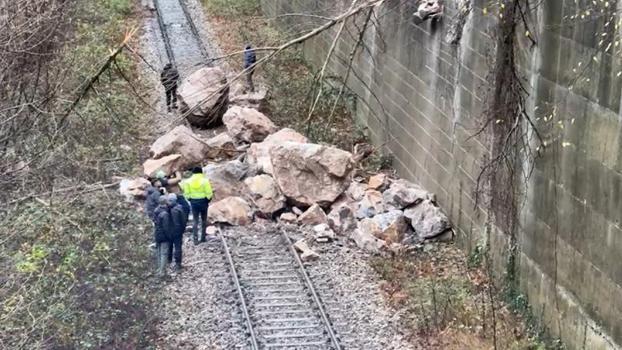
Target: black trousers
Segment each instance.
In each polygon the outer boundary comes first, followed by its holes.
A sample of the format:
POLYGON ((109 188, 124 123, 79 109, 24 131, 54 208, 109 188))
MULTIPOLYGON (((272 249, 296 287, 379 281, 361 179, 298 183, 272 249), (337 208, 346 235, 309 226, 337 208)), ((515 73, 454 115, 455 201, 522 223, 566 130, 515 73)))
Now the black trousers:
POLYGON ((173 106, 176 106, 177 102, 177 95, 176 97, 177 91, 177 85, 174 85, 168 88, 165 88, 166 96, 166 103, 167 107, 171 107, 171 102, 173 106))
POLYGON ((204 240, 205 238, 207 223, 207 217, 209 204, 209 200, 205 199, 190 199, 191 209, 192 209, 193 221, 192 232, 193 230, 193 238, 195 241, 200 238, 200 240, 204 240), (199 226, 199 220, 200 222, 200 236, 198 232, 199 226))
POLYGON ((169 242, 168 249, 168 262, 170 263, 174 260, 176 264, 181 264, 182 262, 182 236, 179 236, 179 237, 169 242))

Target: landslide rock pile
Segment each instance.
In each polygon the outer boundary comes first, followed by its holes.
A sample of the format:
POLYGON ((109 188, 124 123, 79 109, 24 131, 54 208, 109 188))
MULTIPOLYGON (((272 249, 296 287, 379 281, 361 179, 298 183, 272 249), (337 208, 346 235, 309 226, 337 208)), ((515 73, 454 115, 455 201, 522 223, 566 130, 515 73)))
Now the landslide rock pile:
MULTIPOLYGON (((279 130, 267 116, 254 108, 232 105, 224 114, 223 121, 227 131, 205 140, 185 126, 178 126, 155 141, 150 150, 151 158, 144 163, 144 176, 152 176, 161 171, 170 174, 195 166, 208 164, 202 169, 213 185, 214 197, 210 206, 209 216, 210 222, 234 225, 247 225, 260 218, 277 221, 285 225, 307 226, 313 234, 311 241, 328 242, 338 239, 349 240, 369 253, 382 253, 386 251, 398 251, 402 247, 426 241, 453 238, 450 221, 437 204, 434 194, 407 180, 391 178, 385 174, 377 174, 365 179, 353 178, 358 156, 331 146, 310 143, 308 139, 294 130, 286 128, 279 130)), ((137 180, 126 184, 125 195, 141 196, 146 182, 137 180)), ((316 257, 306 249, 311 242, 300 242, 307 257, 316 257)), ((218 74, 199 71, 198 76, 218 74)))

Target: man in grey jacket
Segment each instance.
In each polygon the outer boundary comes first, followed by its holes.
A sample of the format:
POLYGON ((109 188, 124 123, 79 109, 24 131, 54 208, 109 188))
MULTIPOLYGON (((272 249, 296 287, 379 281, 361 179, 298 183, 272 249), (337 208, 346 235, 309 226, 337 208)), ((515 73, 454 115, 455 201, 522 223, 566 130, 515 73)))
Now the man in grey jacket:
POLYGON ((167 259, 170 264, 174 257, 175 264, 174 269, 177 271, 181 270, 183 234, 186 228, 188 218, 182 205, 177 202, 177 196, 172 193, 167 195, 167 200, 174 229, 174 234, 172 237, 168 250, 167 259))
POLYGON ((168 257, 169 247, 176 234, 176 229, 172 218, 167 199, 165 196, 160 196, 158 206, 154 212, 154 222, 155 226, 154 237, 156 244, 158 261, 157 272, 160 277, 164 277, 166 275, 166 271, 168 264, 168 257))

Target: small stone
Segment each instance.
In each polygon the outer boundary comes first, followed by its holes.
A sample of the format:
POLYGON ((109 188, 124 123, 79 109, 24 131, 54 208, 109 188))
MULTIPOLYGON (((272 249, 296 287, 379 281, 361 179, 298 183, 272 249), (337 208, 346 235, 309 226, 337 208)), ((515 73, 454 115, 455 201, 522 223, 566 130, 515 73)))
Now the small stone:
POLYGON ((320 259, 320 255, 318 254, 309 247, 305 239, 301 239, 295 243, 294 244, 295 249, 301 252, 301 260, 304 262, 320 259))
POLYGON ((279 220, 286 223, 294 223, 297 221, 297 217, 295 214, 291 213, 284 213, 280 216, 279 220))
POLYGON ((380 191, 384 191, 389 185, 389 180, 387 175, 382 173, 370 177, 367 187, 369 189, 380 191))
POLYGON ((315 225, 327 223, 327 217, 325 213, 322 209, 318 204, 313 204, 310 208, 298 217, 298 222, 303 225, 315 225))
POLYGON ((314 238, 316 242, 326 243, 332 241, 336 238, 335 232, 327 225, 329 224, 318 224, 320 225, 315 225, 313 228, 314 234, 314 238))
POLYGON ((293 206, 295 207, 292 207, 292 212, 298 216, 302 215, 303 213, 303 211, 297 207, 293 206))

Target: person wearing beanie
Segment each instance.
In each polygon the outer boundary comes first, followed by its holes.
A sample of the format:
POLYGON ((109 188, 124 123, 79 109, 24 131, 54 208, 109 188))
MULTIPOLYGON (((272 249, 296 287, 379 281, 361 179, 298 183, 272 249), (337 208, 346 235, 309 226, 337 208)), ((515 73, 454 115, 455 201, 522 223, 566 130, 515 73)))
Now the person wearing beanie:
POLYGON ((256 56, 255 51, 250 45, 246 45, 244 52, 244 70, 248 70, 246 74, 248 87, 251 93, 255 91, 253 80, 254 68, 256 61, 256 56))
POLYGON ((199 243, 198 231, 199 221, 201 227, 200 242, 205 242, 206 238, 207 220, 207 216, 209 203, 213 195, 213 193, 210 181, 204 175, 201 167, 196 167, 192 169, 192 175, 190 178, 183 180, 180 184, 184 197, 189 200, 192 212, 193 220, 192 230, 194 245, 199 243))

